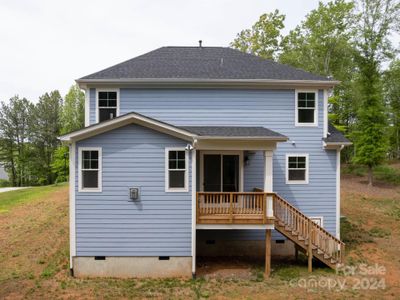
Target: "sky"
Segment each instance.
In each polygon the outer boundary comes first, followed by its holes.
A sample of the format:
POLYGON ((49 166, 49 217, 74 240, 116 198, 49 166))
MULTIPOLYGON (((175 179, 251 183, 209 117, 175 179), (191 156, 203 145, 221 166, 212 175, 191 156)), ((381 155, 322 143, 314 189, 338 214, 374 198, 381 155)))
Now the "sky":
POLYGON ((58 89, 64 96, 76 79, 163 46, 197 46, 199 39, 203 40, 203 46, 227 46, 241 30, 251 27, 261 14, 278 9, 286 15, 285 33, 299 24, 308 12, 318 6, 318 0, 159 0, 56 0, 0 0, 0 101, 7 100, 16 94, 36 103, 40 95, 58 89))

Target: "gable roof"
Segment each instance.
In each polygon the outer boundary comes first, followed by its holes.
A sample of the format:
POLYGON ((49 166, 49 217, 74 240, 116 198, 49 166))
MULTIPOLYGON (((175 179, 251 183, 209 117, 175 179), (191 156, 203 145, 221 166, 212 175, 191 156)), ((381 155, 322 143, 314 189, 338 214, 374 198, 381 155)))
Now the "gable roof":
POLYGON ((184 126, 178 127, 135 112, 131 112, 115 118, 99 123, 94 124, 84 128, 64 135, 59 138, 63 141, 69 142, 82 140, 117 128, 131 124, 136 124, 142 126, 161 132, 189 141, 193 141, 197 139, 219 139, 223 140, 228 139, 247 140, 280 141, 285 141, 288 139, 286 136, 263 127, 235 127, 213 126, 184 126))
POLYGON ((230 48, 226 47, 163 47, 89 75, 83 77, 77 80, 78 83, 110 82, 159 81, 198 81, 217 80, 250 81, 254 80, 275 81, 314 81, 331 85, 332 86, 338 83, 338 82, 323 76, 316 75, 287 65, 281 64, 271 60, 265 59, 230 48))
POLYGON ((341 131, 338 130, 334 125, 329 122, 328 125, 328 134, 327 138, 324 138, 324 142, 328 144, 349 145, 353 144, 351 142, 351 141, 346 138, 341 131))

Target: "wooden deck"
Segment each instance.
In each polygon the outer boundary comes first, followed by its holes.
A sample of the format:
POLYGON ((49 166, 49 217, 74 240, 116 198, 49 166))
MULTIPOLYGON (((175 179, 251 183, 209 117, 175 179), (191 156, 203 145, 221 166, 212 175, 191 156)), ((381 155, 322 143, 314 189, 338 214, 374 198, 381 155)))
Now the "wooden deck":
POLYGON ((255 192, 197 192, 197 224, 247 224, 251 225, 262 224, 274 224, 274 219, 272 215, 272 202, 273 193, 255 192), (271 211, 270 215, 267 214, 269 210, 271 211), (270 201, 267 200, 271 197, 270 201))

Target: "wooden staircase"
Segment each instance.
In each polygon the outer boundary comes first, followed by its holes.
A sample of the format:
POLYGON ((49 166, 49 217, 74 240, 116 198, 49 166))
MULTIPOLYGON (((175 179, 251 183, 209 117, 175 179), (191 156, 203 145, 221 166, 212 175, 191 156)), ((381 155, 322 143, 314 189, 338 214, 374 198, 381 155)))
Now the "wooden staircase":
POLYGON ((287 238, 295 243, 298 249, 302 250, 308 257, 308 263, 309 271, 312 271, 312 257, 316 258, 331 268, 335 269, 344 264, 344 258, 345 244, 327 231, 317 224, 288 202, 275 193, 273 200, 273 206, 275 221, 275 229, 287 238))

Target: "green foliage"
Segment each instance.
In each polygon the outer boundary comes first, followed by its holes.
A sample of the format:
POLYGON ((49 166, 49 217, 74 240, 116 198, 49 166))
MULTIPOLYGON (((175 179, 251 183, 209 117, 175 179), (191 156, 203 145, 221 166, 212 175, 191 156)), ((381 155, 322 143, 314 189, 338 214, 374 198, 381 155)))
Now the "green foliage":
POLYGON ((383 165, 375 167, 373 171, 374 177, 378 180, 396 185, 400 185, 400 170, 396 168, 394 168, 390 166, 384 165, 383 165))
POLYGON ((70 149, 66 146, 59 146, 54 152, 53 156, 53 160, 51 164, 51 166, 53 174, 55 174, 56 178, 56 182, 64 182, 68 180, 69 164, 69 158, 68 154, 70 149))
POLYGON ((389 132, 390 154, 391 158, 400 159, 400 60, 396 58, 390 65, 388 69, 384 72, 383 81, 383 86, 385 102, 388 108, 389 112, 389 118, 391 126, 389 128, 389 132))
POLYGON ((65 97, 64 105, 61 111, 61 124, 62 122, 61 134, 65 134, 82 128, 84 127, 84 112, 85 96, 84 92, 80 89, 78 85, 72 85, 65 97))
POLYGON ((30 174, 27 165, 31 156, 31 149, 28 143, 28 140, 31 134, 32 120, 33 106, 27 99, 14 96, 8 103, 2 102, 0 109, 0 159, 5 169, 9 174, 10 180, 13 186, 21 186, 29 183, 30 174))
POLYGON ((388 229, 386 229, 378 227, 373 227, 369 232, 372 237, 384 238, 385 237, 390 236, 391 233, 390 232, 388 229))
POLYGON ((7 187, 11 186, 11 184, 8 180, 2 179, 0 179, 0 187, 7 187))
POLYGON ((280 47, 280 43, 282 38, 281 31, 284 27, 285 15, 280 14, 279 10, 276 10, 272 13, 268 13, 261 15, 258 21, 253 25, 251 29, 246 29, 240 32, 231 44, 232 47, 247 53, 251 53, 267 59, 275 59, 280 47))
POLYGON ((36 106, 24 98, 14 97, 8 102, 3 102, 0 107, 0 161, 9 175, 11 186, 44 185, 67 180, 65 172, 69 170, 64 168, 64 155, 67 149, 62 147, 58 138, 61 134, 82 128, 84 121, 84 95, 78 86, 72 86, 65 98, 65 103, 57 90, 42 95, 36 106))
POLYGON ((379 165, 385 159, 388 150, 387 127, 387 117, 384 103, 380 69, 383 61, 392 56, 392 47, 389 37, 396 21, 399 16, 400 5, 394 1, 390 0, 360 0, 360 7, 361 20, 357 26, 357 37, 356 44, 358 51, 356 55, 356 59, 360 73, 358 81, 360 88, 361 104, 358 110, 358 117, 356 129, 353 135, 355 139, 354 143, 355 151, 354 162, 368 166, 370 170, 369 184, 372 185, 372 167, 379 165))

